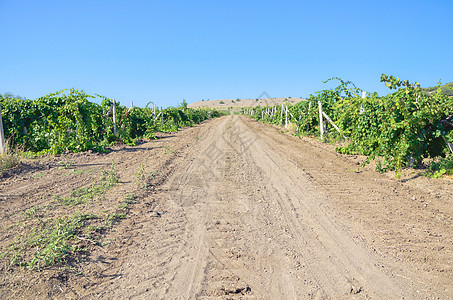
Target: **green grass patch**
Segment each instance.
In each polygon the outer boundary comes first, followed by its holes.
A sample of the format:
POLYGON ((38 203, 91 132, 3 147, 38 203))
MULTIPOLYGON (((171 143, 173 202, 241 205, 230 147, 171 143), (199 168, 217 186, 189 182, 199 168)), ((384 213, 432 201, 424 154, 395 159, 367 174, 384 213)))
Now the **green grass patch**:
POLYGON ((83 248, 77 245, 75 240, 80 233, 86 221, 94 216, 86 213, 74 213, 74 214, 53 219, 43 220, 39 217, 34 224, 34 225, 29 233, 17 239, 9 248, 9 249, 1 254, 1 258, 9 258, 10 264, 28 268, 29 269, 39 269, 48 266, 66 262, 69 256, 84 250, 83 248))
POLYGON ((132 193, 126 194, 118 204, 101 212, 100 209, 104 206, 103 203, 80 206, 76 205, 91 202, 105 198, 105 193, 119 182, 119 178, 114 161, 111 168, 103 172, 96 182, 88 186, 73 190, 68 197, 54 196, 56 200, 46 205, 42 204, 32 206, 16 215, 17 222, 2 229, 11 236, 11 243, 0 250, 0 260, 6 261, 10 266, 16 266, 31 270, 39 270, 51 266, 57 266, 65 269, 70 268, 94 245, 101 246, 100 239, 105 233, 127 216, 132 204, 136 203, 136 195, 132 193))
POLYGON ((95 201, 101 197, 105 192, 118 183, 119 179, 115 165, 113 161, 111 167, 108 171, 102 171, 99 182, 91 184, 91 185, 72 190, 69 196, 63 197, 59 195, 55 194, 54 197, 55 200, 60 203, 69 206, 73 206, 88 203, 95 201))

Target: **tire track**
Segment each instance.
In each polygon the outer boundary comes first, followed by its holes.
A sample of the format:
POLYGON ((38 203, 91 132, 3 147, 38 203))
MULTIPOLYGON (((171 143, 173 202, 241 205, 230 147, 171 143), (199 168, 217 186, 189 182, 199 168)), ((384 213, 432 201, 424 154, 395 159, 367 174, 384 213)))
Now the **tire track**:
MULTIPOLYGON (((370 232, 353 222, 342 218, 356 208, 360 211, 368 209, 359 205, 371 205, 385 197, 395 201, 395 194, 404 193, 394 185, 386 186, 386 181, 369 183, 370 179, 380 178, 337 169, 342 165, 335 162, 332 156, 310 145, 306 145, 265 126, 240 116, 231 115, 212 121, 197 132, 198 141, 184 152, 185 158, 179 160, 162 186, 147 198, 153 209, 169 212, 161 218, 152 219, 143 212, 137 212, 138 220, 128 225, 122 236, 129 236, 123 247, 116 255, 122 259, 100 272, 112 278, 100 286, 101 293, 89 295, 104 298, 171 299, 401 299, 422 299, 435 294, 446 296, 447 292, 430 290, 404 276, 413 270, 405 263, 392 264, 379 252, 369 248, 364 239, 370 237, 370 232)), ((374 215, 368 214, 363 222, 385 221, 382 226, 400 228, 374 211, 374 215)))

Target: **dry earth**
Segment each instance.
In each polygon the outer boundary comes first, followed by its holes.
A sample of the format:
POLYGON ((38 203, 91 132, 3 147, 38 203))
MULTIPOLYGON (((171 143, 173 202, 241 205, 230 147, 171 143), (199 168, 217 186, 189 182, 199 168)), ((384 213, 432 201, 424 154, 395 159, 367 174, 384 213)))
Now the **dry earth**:
POLYGON ((306 99, 300 98, 293 98, 289 97, 287 98, 268 98, 246 99, 228 99, 210 100, 194 102, 188 105, 188 107, 193 108, 198 108, 202 107, 207 108, 214 108, 220 110, 224 110, 229 109, 234 110, 238 110, 245 107, 268 106, 280 105, 283 103, 289 103, 293 105, 306 99))
POLYGON ((86 184, 91 180, 94 171, 108 168, 113 158, 118 167, 121 182, 109 191, 105 206, 132 192, 138 196, 127 218, 106 234, 104 240, 109 242, 91 245, 90 255, 76 265, 77 273, 57 267, 31 271, 9 267, 6 263, 1 267, 0 294, 1 299, 213 299, 453 299, 453 212, 451 179, 436 180, 414 176, 400 180, 357 166, 357 158, 338 155, 328 145, 304 138, 300 139, 281 132, 281 128, 259 123, 244 116, 231 115, 208 121, 135 147, 117 147, 109 154, 80 154, 69 156, 75 163, 72 170, 58 168, 59 157, 24 163, 21 167, 6 174, 0 183, 1 235, 0 246, 8 242, 8 227, 19 213, 48 199, 52 194, 86 184), (150 176, 150 187, 145 191, 137 187, 135 175, 142 165, 150 176))

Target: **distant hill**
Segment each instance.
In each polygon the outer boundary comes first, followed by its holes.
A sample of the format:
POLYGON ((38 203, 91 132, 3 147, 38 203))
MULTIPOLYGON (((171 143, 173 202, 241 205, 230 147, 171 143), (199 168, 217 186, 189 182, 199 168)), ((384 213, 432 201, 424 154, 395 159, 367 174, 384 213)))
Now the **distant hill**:
MULTIPOLYGON (((451 97, 453 96, 453 82, 452 82, 445 84, 440 87, 442 92, 447 95, 451 97)), ((427 87, 429 88, 424 88, 422 89, 425 93, 429 95, 437 92, 437 88, 439 87, 427 87)))
POLYGON ((238 110, 244 107, 266 106, 267 105, 271 106, 287 102, 293 104, 307 99, 295 98, 287 97, 289 98, 277 98, 255 99, 226 99, 214 100, 200 101, 189 104, 188 107, 193 108, 205 107, 210 108, 214 108, 220 110, 226 110, 230 109, 234 110, 238 110))

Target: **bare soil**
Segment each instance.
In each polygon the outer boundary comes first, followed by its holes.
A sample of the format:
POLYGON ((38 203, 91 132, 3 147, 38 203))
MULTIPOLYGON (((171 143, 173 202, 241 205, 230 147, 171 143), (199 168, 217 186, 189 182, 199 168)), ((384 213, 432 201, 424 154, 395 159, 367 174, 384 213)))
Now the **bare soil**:
POLYGON ((208 121, 135 147, 117 146, 108 154, 84 153, 27 161, 15 169, 3 173, 0 183, 0 247, 5 248, 14 237, 14 226, 24 211, 37 204, 46 205, 55 193, 64 193, 92 182, 100 171, 109 169, 113 159, 121 180, 96 207, 97 212, 113 207, 128 194, 134 193, 136 202, 131 207, 126 219, 101 235, 102 243, 85 243, 89 250, 83 258, 70 264, 71 268, 60 265, 32 271, 9 266, 6 262, 1 265, 0 298, 9 299, 297 299, 453 299, 453 189, 451 179, 432 179, 418 176, 415 170, 409 170, 401 181, 388 174, 379 174, 371 167, 359 167, 360 157, 340 155, 334 152, 333 146, 312 139, 295 137, 283 132, 281 128, 257 122, 245 116, 231 115, 208 121), (136 173, 143 168, 148 176, 148 186, 145 190, 136 182, 136 173), (68 160, 72 162, 70 168, 60 168, 68 160))
POLYGON ((228 109, 236 111, 246 107, 267 106, 281 105, 283 103, 289 103, 293 105, 301 101, 305 101, 307 99, 299 98, 294 98, 290 97, 288 98, 274 98, 240 99, 228 99, 210 100, 194 102, 188 105, 188 107, 193 108, 214 108, 218 110, 226 110, 228 109))

